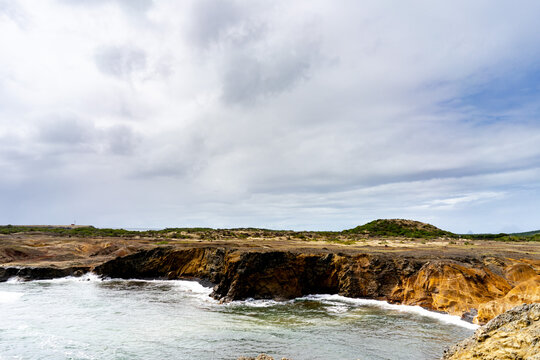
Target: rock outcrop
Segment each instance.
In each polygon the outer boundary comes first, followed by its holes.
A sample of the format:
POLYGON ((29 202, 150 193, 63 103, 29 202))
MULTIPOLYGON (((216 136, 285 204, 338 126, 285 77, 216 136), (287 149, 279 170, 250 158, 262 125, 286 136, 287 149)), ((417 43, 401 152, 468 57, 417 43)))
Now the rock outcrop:
POLYGON ((43 280, 71 276, 80 276, 90 271, 90 267, 77 266, 77 267, 60 268, 52 267, 10 267, 4 268, 0 267, 0 281, 6 281, 11 278, 16 277, 25 280, 43 280))
POLYGON ((401 285, 396 287, 392 295, 393 299, 402 303, 419 305, 423 307, 460 315, 470 312, 474 309, 478 309, 479 305, 503 296, 513 288, 503 276, 498 275, 482 264, 478 264, 463 262, 437 261, 425 263, 419 271, 404 280, 401 285))
POLYGON ((478 308, 477 322, 484 323, 495 316, 504 312, 518 305, 525 303, 540 303, 540 276, 530 264, 520 263, 508 267, 505 274, 508 281, 513 287, 501 297, 487 302, 481 303, 478 308))
POLYGON ((515 270, 516 265, 500 259, 466 257, 447 259, 418 258, 385 254, 299 253, 288 251, 249 251, 210 247, 188 249, 158 248, 118 258, 96 267, 94 271, 101 275, 122 278, 164 278, 168 279, 193 278, 205 280, 215 284, 212 296, 223 301, 239 300, 248 298, 281 300, 319 293, 338 294, 349 297, 378 299, 402 304, 415 305, 464 317, 469 320, 479 311, 479 316, 474 320, 478 323, 484 323, 514 303, 520 301, 536 301, 540 288, 535 269, 531 266, 527 269, 515 270), (516 272, 526 273, 531 276, 516 276, 516 272))
POLYGON ((443 360, 467 360, 471 359, 494 360, 536 360, 540 359, 540 303, 526 304, 514 308, 498 316, 476 331, 472 337, 456 345, 445 353, 443 360))

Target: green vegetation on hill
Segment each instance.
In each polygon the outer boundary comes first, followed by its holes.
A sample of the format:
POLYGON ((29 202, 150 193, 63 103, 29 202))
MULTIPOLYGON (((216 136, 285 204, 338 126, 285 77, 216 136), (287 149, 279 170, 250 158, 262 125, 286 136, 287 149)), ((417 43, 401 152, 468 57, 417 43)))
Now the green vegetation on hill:
POLYGON ((375 237, 395 237, 418 238, 434 238, 446 236, 449 237, 457 237, 457 235, 447 231, 442 230, 432 225, 410 220, 398 219, 379 219, 349 230, 345 230, 344 233, 357 234, 363 234, 375 237))
POLYGON ((540 231, 535 231, 520 233, 508 234, 504 233, 494 234, 457 234, 437 228, 433 225, 411 220, 397 219, 379 219, 343 232, 345 234, 362 234, 373 237, 393 237, 416 238, 437 238, 441 237, 458 238, 470 240, 489 240, 509 242, 540 241, 540 231))

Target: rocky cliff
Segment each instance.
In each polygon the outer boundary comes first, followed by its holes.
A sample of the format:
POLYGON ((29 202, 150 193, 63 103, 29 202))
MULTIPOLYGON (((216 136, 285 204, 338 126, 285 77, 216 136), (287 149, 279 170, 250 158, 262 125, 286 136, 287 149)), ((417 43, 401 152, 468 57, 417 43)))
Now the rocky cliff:
POLYGON ((214 284, 213 297, 225 301, 252 298, 288 299, 309 294, 326 293, 362 298, 368 298, 423 307, 462 316, 483 324, 500 313, 522 303, 540 302, 540 243, 529 238, 510 242, 463 238, 430 225, 408 220, 378 220, 344 232, 302 232, 255 229, 194 229, 172 228, 159 231, 133 232, 122 230, 88 228, 76 229, 34 229, 0 226, 0 282, 14 276, 29 280, 59 277, 94 271, 105 276, 124 278, 196 278, 214 284))
POLYGON ((503 258, 466 256, 443 258, 430 256, 420 257, 389 254, 303 252, 260 250, 255 251, 210 247, 186 249, 157 248, 114 259, 96 267, 93 271, 105 276, 124 278, 195 278, 205 280, 215 284, 213 294, 215 298, 226 301, 250 298, 261 299, 289 299, 309 294, 321 293, 338 294, 350 297, 378 299, 396 303, 415 305, 472 319, 478 313, 475 322, 483 323, 517 302, 540 302, 540 288, 538 280, 539 263, 535 261, 523 262, 503 258))
POLYGON ((7 281, 9 278, 16 277, 27 280, 33 280, 50 279, 71 276, 79 276, 90 271, 92 269, 87 266, 77 266, 73 267, 62 268, 50 267, 0 267, 0 281, 7 281))
POLYGON ((443 360, 466 360, 471 359, 494 360, 536 360, 540 359, 540 303, 527 304, 516 307, 498 316, 476 331, 472 337, 456 345, 445 353, 443 360))

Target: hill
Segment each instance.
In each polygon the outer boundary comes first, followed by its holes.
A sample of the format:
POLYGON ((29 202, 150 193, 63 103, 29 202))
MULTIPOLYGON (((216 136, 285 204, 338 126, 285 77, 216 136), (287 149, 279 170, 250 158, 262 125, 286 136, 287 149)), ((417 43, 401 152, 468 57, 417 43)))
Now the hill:
POLYGON ((380 236, 396 237, 419 238, 430 238, 446 236, 451 237, 457 237, 457 235, 447 231, 442 230, 430 224, 412 220, 400 219, 379 219, 363 225, 344 231, 344 233, 357 234, 364 234, 375 237, 380 236))

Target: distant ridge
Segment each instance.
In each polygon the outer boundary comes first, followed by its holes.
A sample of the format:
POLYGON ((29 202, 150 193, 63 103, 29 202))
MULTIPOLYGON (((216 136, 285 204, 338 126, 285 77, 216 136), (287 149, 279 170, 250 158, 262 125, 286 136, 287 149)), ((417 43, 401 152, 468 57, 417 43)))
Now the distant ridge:
POLYGON ((517 236, 530 236, 538 234, 540 234, 540 230, 536 230, 534 231, 523 232, 517 233, 512 233, 508 235, 517 236))
POLYGON ((176 227, 172 228, 139 230, 115 228, 98 228, 86 225, 0 225, 0 234, 29 233, 40 233, 60 236, 99 237, 140 237, 163 238, 189 238, 196 237, 204 239, 212 239, 236 237, 241 239, 260 236, 291 237, 299 239, 314 239, 319 238, 334 242, 353 243, 361 238, 372 237, 379 237, 417 239, 434 239, 438 238, 472 240, 485 240, 511 242, 529 241, 540 242, 540 230, 509 234, 505 233, 459 234, 440 229, 433 225, 417 221, 404 219, 378 219, 351 229, 340 231, 308 231, 274 230, 255 228, 241 228, 225 229, 176 227))

